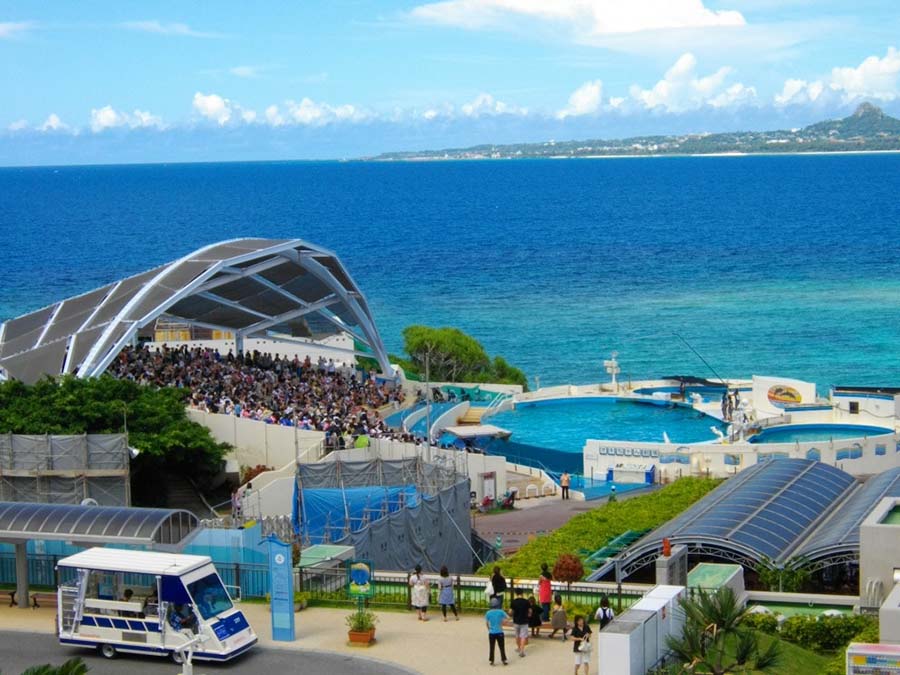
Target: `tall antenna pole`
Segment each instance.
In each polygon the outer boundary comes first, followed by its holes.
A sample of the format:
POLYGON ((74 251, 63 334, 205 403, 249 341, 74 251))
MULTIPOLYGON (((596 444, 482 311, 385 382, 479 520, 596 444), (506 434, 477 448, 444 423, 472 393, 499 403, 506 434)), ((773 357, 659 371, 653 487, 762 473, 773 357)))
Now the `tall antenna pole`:
POLYGON ((713 373, 720 381, 724 385, 727 387, 727 383, 725 381, 699 352, 681 335, 676 332, 672 333, 681 340, 713 373))

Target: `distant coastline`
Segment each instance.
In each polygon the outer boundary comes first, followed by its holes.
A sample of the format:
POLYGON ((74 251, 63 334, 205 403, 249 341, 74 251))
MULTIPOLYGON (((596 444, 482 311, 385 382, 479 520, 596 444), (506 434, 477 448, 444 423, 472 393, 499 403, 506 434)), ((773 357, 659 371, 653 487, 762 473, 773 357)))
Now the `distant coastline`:
POLYGON ((336 161, 361 161, 386 163, 397 162, 422 163, 435 162, 515 161, 536 160, 590 160, 623 159, 708 157, 708 158, 731 157, 736 158, 758 156, 818 156, 841 155, 883 155, 900 154, 900 146, 896 149, 878 150, 821 150, 774 152, 731 152, 685 153, 627 154, 571 155, 552 155, 537 157, 459 157, 455 156, 443 157, 416 156, 399 158, 383 157, 364 158, 360 160, 333 160, 336 161))
POLYGON ((864 103, 851 115, 843 119, 823 121, 800 129, 671 135, 667 136, 646 136, 612 140, 600 139, 509 144, 486 144, 462 148, 392 152, 362 159, 366 161, 431 161, 509 159, 584 159, 675 156, 738 156, 759 155, 900 153, 900 120, 889 116, 874 105, 864 103))

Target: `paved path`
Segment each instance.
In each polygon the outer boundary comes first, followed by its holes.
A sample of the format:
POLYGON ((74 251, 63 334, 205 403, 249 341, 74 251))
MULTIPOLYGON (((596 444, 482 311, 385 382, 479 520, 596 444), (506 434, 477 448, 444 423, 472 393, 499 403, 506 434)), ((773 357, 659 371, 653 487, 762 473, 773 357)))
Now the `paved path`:
MULTIPOLYGON (((441 622, 438 609, 429 608, 430 622, 418 622, 413 612, 376 610, 379 620, 376 630, 377 644, 365 649, 348 647, 345 620, 350 608, 309 608, 296 615, 296 640, 292 642, 272 642, 268 605, 243 602, 240 607, 259 636, 261 645, 231 664, 204 664, 195 666, 196 674, 237 673, 276 675, 281 673, 391 675, 413 672, 428 675, 449 675, 498 673, 487 662, 488 640, 482 614, 465 614, 460 621, 441 622)), ((178 673, 178 668, 169 661, 152 657, 124 657, 107 663, 88 650, 72 650, 58 644, 54 636, 55 606, 24 610, 0 605, 0 669, 4 675, 19 675, 25 666, 51 662, 58 664, 73 655, 84 654, 90 661, 91 673, 124 673, 131 675, 142 673, 178 673)), ((507 649, 510 666, 500 672, 556 673, 570 672, 573 667, 572 643, 544 637, 533 639, 525 658, 515 657, 512 637, 507 637, 507 649)))
MULTIPOLYGON (((0 632, 0 661, 4 675, 17 675, 32 666, 45 664, 60 665, 72 657, 82 657, 91 675, 120 675, 125 672, 131 675, 175 675, 182 669, 167 658, 151 657, 122 654, 111 661, 88 649, 78 649, 59 646, 50 634, 0 632)), ((209 674, 265 673, 269 675, 284 673, 327 673, 331 675, 355 674, 364 675, 408 675, 414 671, 384 662, 362 657, 307 650, 300 655, 294 650, 262 648, 228 663, 193 663, 196 675, 209 674)))

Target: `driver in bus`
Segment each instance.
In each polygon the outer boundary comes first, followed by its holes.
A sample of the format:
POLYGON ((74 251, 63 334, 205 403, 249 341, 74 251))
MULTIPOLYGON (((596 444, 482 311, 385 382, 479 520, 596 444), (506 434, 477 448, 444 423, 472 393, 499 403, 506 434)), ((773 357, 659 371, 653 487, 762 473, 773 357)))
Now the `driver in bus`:
POLYGON ((190 605, 186 605, 181 603, 175 603, 173 610, 169 617, 169 622, 172 627, 178 630, 188 630, 195 633, 197 632, 197 623, 196 618, 192 610, 190 605))

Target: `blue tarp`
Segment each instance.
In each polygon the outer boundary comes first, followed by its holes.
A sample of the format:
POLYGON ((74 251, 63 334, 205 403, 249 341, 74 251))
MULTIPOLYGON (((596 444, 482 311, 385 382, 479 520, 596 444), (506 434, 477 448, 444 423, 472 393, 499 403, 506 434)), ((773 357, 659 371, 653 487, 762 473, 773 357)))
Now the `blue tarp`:
POLYGON ((301 536, 303 542, 319 543, 336 541, 351 531, 358 531, 370 522, 404 507, 418 504, 419 497, 414 484, 405 486, 338 488, 303 488, 299 505, 294 514, 294 528, 301 536))

